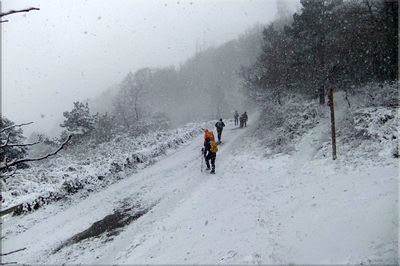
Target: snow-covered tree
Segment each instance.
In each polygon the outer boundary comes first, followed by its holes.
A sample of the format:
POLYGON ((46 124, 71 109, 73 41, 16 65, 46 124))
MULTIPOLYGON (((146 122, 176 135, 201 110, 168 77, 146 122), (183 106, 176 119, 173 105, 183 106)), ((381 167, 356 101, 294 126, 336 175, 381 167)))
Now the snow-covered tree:
POLYGON ((250 67, 241 69, 243 84, 255 97, 259 97, 262 92, 270 94, 271 90, 284 90, 294 92, 299 92, 319 98, 321 105, 325 100, 324 92, 328 86, 346 90, 352 87, 362 85, 372 81, 396 80, 398 65, 398 1, 380 0, 373 1, 367 0, 360 1, 326 0, 301 0, 302 7, 301 12, 294 14, 292 23, 281 28, 277 28, 271 25, 264 30, 263 49, 255 63, 250 67))
POLYGON ((85 104, 78 101, 73 103, 75 105, 71 111, 65 111, 62 115, 66 118, 62 124, 60 124, 61 127, 66 128, 68 134, 86 135, 91 132, 94 128, 94 120, 92 115, 91 117, 88 103, 85 104))
POLYGON ((51 152, 41 156, 32 158, 27 156, 27 150, 31 147, 41 142, 41 138, 34 142, 28 143, 23 143, 24 138, 22 134, 23 134, 21 127, 27 125, 32 124, 32 122, 20 124, 16 124, 6 118, 2 118, 0 126, 0 181, 2 182, 9 177, 13 175, 18 168, 22 166, 27 166, 26 164, 27 162, 38 161, 45 159, 58 153, 72 137, 70 134, 59 147, 51 152))
MULTIPOLYGON (((5 130, 1 130, 0 135, 0 143, 1 141, 0 149, 1 147, 0 154, 0 161, 4 161, 5 159, 10 160, 20 159, 24 158, 27 154, 28 146, 24 145, 16 145, 16 144, 24 142, 25 138, 23 135, 23 129, 10 120, 4 117, 2 117, 0 121, 0 128, 5 130)), ((29 166, 25 164, 20 164, 19 167, 29 166)))

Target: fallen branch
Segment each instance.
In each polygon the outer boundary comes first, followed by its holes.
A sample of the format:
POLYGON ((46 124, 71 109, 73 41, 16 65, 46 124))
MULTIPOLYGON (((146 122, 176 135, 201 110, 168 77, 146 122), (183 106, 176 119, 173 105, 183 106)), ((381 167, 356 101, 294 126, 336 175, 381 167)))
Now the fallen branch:
POLYGON ((67 139, 60 145, 58 149, 51 153, 49 153, 41 157, 35 158, 31 158, 15 159, 10 162, 3 162, 1 166, 0 164, 0 171, 1 171, 10 167, 21 163, 35 161, 39 161, 55 155, 64 147, 67 142, 71 139, 72 135, 69 135, 67 139))
POLYGON ((4 256, 15 253, 21 251, 25 250, 27 248, 24 248, 16 250, 6 253, 0 254, 0 256, 4 256))
POLYGON ((16 262, 6 262, 4 263, 0 263, 0 265, 6 265, 15 264, 19 264, 16 262))

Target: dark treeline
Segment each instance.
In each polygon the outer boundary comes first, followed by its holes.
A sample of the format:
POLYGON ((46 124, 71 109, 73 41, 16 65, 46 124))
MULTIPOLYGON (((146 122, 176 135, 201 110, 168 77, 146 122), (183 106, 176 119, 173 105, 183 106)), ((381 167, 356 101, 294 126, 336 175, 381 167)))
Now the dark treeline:
MULTIPOLYGON (((293 15, 293 21, 284 27, 279 28, 272 24, 265 28, 263 32, 264 41, 262 47, 262 52, 255 63, 249 67, 242 68, 241 72, 244 82, 244 86, 254 98, 260 97, 267 92, 271 95, 278 96, 283 92, 299 92, 312 96, 319 97, 321 105, 325 100, 324 94, 327 87, 346 90, 373 81, 379 82, 398 79, 398 0, 301 0, 301 11, 293 15)), ((279 97, 274 98, 279 101, 279 97)))

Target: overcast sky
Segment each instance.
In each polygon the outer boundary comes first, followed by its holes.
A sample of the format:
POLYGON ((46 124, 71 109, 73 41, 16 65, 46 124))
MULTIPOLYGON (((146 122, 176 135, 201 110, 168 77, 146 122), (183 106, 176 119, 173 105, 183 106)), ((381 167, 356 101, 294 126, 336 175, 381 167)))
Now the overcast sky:
MULTIPOLYGON (((46 133, 54 129, 62 118, 62 111, 72 110, 72 102, 94 96, 113 85, 118 84, 129 71, 133 72, 142 67, 160 67, 172 65, 177 66, 195 53, 196 43, 208 46, 216 46, 235 38, 256 23, 266 24, 275 18, 277 14, 277 0, 111 0, 70 0, 26 1, 2 0, 2 11, 38 6, 41 10, 7 16, 9 22, 1 24, 2 44, 2 78, 1 82, 2 98, 2 114, 18 123, 34 121, 25 131, 39 130, 46 133)), ((296 1, 291 0, 290 5, 296 6, 296 1)))

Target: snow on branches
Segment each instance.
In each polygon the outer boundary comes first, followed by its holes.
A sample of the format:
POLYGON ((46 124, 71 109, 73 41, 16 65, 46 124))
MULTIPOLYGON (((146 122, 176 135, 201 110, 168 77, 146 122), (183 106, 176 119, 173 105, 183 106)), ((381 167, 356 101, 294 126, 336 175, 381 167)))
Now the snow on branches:
POLYGON ((22 130, 16 130, 16 129, 33 123, 33 122, 18 124, 14 124, 7 119, 3 118, 1 125, 3 128, 0 129, 0 159, 1 157, 0 166, 0 179, 6 179, 14 174, 16 170, 18 165, 28 162, 44 160, 51 156, 55 155, 62 149, 63 149, 67 142, 71 139, 72 135, 69 135, 61 145, 54 151, 38 157, 32 158, 25 157, 26 153, 26 148, 37 144, 41 142, 40 138, 38 141, 30 143, 19 143, 23 138, 22 134, 22 130))
POLYGON ((4 23, 9 21, 7 20, 1 20, 4 17, 12 14, 25 12, 29 12, 33 10, 40 10, 40 9, 35 7, 31 7, 29 8, 18 10, 11 10, 7 12, 1 13, 0 12, 0 23, 4 23))

